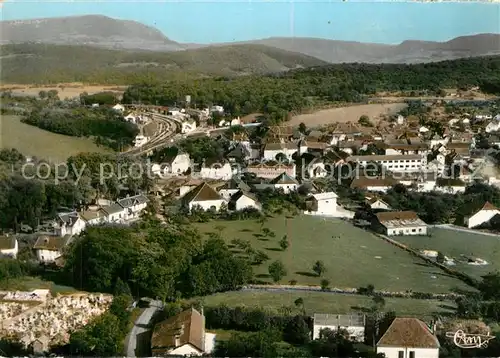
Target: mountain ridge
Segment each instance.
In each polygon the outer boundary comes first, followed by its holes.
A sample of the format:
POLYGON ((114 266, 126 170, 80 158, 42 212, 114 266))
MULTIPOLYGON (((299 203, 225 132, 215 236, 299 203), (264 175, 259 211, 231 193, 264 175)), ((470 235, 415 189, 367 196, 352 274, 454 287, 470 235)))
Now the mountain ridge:
POLYGON ((181 51, 205 48, 213 48, 240 45, 262 45, 290 52, 303 54, 330 63, 358 62, 373 63, 412 63, 429 62, 466 57, 475 57, 500 54, 500 34, 480 34, 461 36, 441 42, 414 40, 406 40, 397 45, 335 40, 316 38, 286 37, 273 37, 248 41, 211 44, 180 43, 172 40, 156 28, 136 21, 116 19, 102 15, 77 16, 5 21, 0 22, 2 37, 0 44, 39 43, 62 45, 80 45, 123 50, 142 50, 164 52, 181 51))

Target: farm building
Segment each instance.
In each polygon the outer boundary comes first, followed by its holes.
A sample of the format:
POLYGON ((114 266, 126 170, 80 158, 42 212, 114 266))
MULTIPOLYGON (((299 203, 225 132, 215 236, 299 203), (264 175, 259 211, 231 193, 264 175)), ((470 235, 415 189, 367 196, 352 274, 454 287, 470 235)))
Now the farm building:
POLYGON ((381 338, 377 344, 377 354, 384 353, 386 358, 415 358, 419 357, 426 358, 438 358, 440 345, 438 340, 431 330, 427 326, 425 323, 415 318, 396 318, 389 327, 385 334, 381 338))
POLYGON ((307 198, 306 200, 307 210, 317 215, 335 215, 337 210, 337 197, 336 193, 332 192, 326 192, 324 193, 314 194, 307 198))
POLYGON ((397 212, 380 212, 375 215, 372 225, 375 230, 389 236, 402 235, 427 235, 427 224, 421 220, 415 212, 411 211, 399 211, 397 212))
POLYGON ((213 188, 203 181, 202 183, 183 196, 181 200, 183 205, 191 211, 195 207, 200 207, 204 210, 212 210, 219 211, 222 205, 223 204, 227 203, 213 188))
POLYGON ((313 339, 319 339, 321 334, 321 330, 328 329, 335 331, 339 329, 345 329, 349 334, 351 340, 358 342, 363 342, 364 340, 366 319, 365 315, 359 314, 337 315, 339 314, 314 314, 313 333, 313 339))

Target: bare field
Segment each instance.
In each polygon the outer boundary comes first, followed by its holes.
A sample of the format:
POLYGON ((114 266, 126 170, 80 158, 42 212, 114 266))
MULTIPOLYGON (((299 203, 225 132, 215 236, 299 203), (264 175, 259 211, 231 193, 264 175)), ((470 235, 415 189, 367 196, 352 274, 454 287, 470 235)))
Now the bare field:
POLYGON ((64 161, 70 156, 82 152, 109 152, 110 150, 102 146, 98 146, 89 138, 81 138, 52 133, 30 125, 21 122, 19 116, 0 116, 0 148, 15 148, 25 155, 30 156, 34 156, 55 162, 60 162, 64 161))
POLYGON ((337 122, 357 122, 362 115, 367 115, 371 120, 375 120, 381 115, 398 113, 397 112, 406 107, 406 103, 390 103, 386 104, 376 104, 356 105, 344 107, 321 110, 313 113, 294 116, 287 124, 294 126, 298 125, 302 122, 306 124, 308 127, 315 126, 325 125, 337 122))
POLYGON ((17 95, 36 96, 42 91, 57 90, 58 94, 61 99, 68 98, 78 97, 81 93, 86 92, 90 94, 106 91, 112 91, 120 94, 124 92, 127 86, 118 86, 86 85, 79 83, 70 83, 68 84, 60 84, 48 86, 34 86, 26 85, 6 84, 0 85, 0 91, 7 90, 12 90, 13 94, 17 95))

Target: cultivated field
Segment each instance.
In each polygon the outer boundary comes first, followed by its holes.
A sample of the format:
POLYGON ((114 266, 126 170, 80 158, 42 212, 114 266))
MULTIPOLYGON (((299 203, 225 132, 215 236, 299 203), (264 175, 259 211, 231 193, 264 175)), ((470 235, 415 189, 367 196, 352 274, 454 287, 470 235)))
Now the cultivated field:
POLYGON ((310 114, 301 114, 293 117, 287 124, 296 126, 303 122, 309 127, 331 124, 337 122, 351 122, 356 123, 362 115, 367 115, 372 121, 377 119, 380 115, 393 114, 398 112, 407 105, 404 103, 391 103, 389 104, 376 104, 356 105, 344 107, 321 110, 310 114))
POLYGON ((58 285, 50 281, 45 281, 38 277, 33 277, 25 276, 27 277, 17 278, 13 280, 3 280, 0 286, 0 290, 9 291, 31 291, 37 289, 50 289, 51 293, 53 294, 62 293, 60 294, 74 293, 78 292, 75 288, 67 286, 58 285))
POLYGON ((255 249, 261 250, 269 256, 270 260, 254 268, 258 281, 271 282, 268 272, 268 265, 276 259, 282 260, 289 274, 280 281, 287 284, 290 280, 296 280, 298 284, 319 285, 322 278, 317 277, 311 270, 315 261, 322 260, 328 271, 322 276, 330 281, 330 287, 345 288, 356 288, 370 284, 374 285, 376 289, 402 292, 409 289, 420 292, 445 293, 456 287, 464 288, 464 284, 458 280, 443 274, 441 270, 431 265, 427 265, 421 260, 369 233, 341 220, 320 218, 304 215, 288 219, 284 217, 270 218, 263 226, 254 220, 215 222, 196 224, 202 233, 217 232, 222 227, 221 236, 229 243, 234 239, 248 240, 255 249), (285 251, 280 250, 279 241, 286 234, 291 246, 285 251), (275 233, 275 237, 263 237, 262 228, 267 228, 275 233))
POLYGON ((413 248, 420 250, 430 250, 441 251, 445 256, 454 258, 456 265, 453 267, 472 276, 478 277, 494 270, 500 270, 500 235, 498 237, 436 228, 431 231, 432 237, 397 237, 398 241, 408 245, 413 248), (480 258, 487 261, 490 264, 482 266, 472 265, 467 263, 468 257, 473 258, 480 258))
POLYGON ((56 162, 64 161, 70 156, 82 152, 105 152, 109 151, 105 146, 98 147, 91 139, 85 138, 79 138, 52 133, 21 122, 19 116, 0 116, 0 148, 15 148, 25 155, 37 157, 56 162))
POLYGON ((11 89, 14 95, 38 96, 39 92, 42 91, 57 90, 59 98, 63 99, 67 97, 68 98, 78 97, 81 93, 86 92, 90 94, 106 91, 112 91, 122 94, 125 90, 127 86, 94 86, 84 85, 80 83, 73 83, 69 84, 61 84, 49 86, 36 86, 9 84, 4 84, 0 86, 0 91, 11 89))
MULTIPOLYGON (((304 300, 304 308, 307 314, 311 315, 315 313, 333 313, 344 314, 361 309, 370 307, 372 303, 370 297, 358 295, 334 294, 323 292, 288 292, 238 291, 216 294, 201 298, 205 306, 214 306, 225 304, 231 307, 241 306, 252 307, 261 307, 274 310, 278 310, 284 306, 296 309, 294 303, 295 300, 300 297, 304 300)), ((385 310, 393 310, 399 315, 425 317, 430 316, 435 313, 440 313, 451 312, 454 306, 452 302, 445 301, 396 298, 385 298, 385 310)))

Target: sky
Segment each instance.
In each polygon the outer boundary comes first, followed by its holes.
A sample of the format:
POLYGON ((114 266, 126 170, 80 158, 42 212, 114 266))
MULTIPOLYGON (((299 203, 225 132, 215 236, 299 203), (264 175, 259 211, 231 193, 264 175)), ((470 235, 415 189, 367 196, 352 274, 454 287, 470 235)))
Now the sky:
POLYGON ((100 14, 120 19, 133 20, 156 27, 172 40, 185 43, 214 43, 251 40, 272 37, 310 37, 350 41, 396 44, 406 40, 446 41, 455 37, 480 33, 500 33, 500 3, 460 2, 423 3, 417 2, 393 2, 349 0, 345 1, 339 0, 322 1, 314 0, 249 0, 223 1, 219 0, 203 1, 182 0, 174 1, 50 1, 6 0, 0 10, 2 20, 14 20, 77 15, 100 14))

